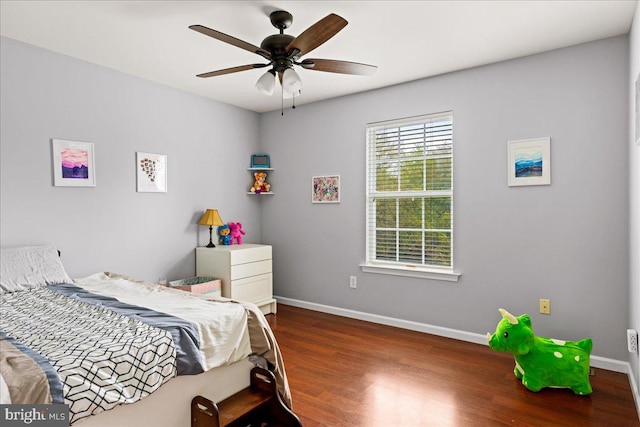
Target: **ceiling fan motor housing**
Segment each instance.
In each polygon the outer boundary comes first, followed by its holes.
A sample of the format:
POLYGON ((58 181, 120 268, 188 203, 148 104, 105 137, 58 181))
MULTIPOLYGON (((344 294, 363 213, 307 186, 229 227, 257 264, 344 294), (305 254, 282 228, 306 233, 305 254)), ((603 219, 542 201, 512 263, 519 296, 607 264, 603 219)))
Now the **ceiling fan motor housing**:
POLYGON ((288 58, 286 48, 295 37, 291 35, 283 34, 275 34, 267 37, 263 40, 260 47, 272 53, 271 59, 275 70, 279 72, 283 71, 287 68, 292 66, 295 58, 288 58))

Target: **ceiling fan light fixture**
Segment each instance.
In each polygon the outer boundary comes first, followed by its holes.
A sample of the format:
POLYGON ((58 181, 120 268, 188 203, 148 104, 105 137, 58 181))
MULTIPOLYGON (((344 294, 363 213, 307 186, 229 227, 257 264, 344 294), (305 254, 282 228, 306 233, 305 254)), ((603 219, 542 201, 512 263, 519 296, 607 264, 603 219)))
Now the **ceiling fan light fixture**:
POLYGON ((255 87, 264 94, 269 95, 273 94, 275 87, 275 71, 271 70, 265 73, 260 77, 256 83, 255 87))
POLYGON ((283 74, 282 83, 282 87, 285 93, 298 93, 301 89, 302 83, 300 78, 298 74, 291 68, 286 68, 283 74))

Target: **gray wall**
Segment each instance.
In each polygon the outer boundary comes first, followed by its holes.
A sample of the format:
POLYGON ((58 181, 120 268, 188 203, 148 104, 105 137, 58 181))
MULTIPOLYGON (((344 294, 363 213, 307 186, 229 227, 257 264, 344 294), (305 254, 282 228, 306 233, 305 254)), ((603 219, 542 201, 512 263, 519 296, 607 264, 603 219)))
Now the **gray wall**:
MULTIPOLYGON (((640 79, 640 0, 636 5, 634 19, 630 35, 630 51, 629 106, 629 127, 630 131, 629 144, 629 155, 630 173, 629 177, 630 189, 630 287, 629 307, 630 307, 629 327, 640 332, 640 142, 635 144, 636 96, 635 90, 636 79, 640 79)), ((640 362, 638 354, 629 354, 629 359, 635 380, 636 387, 640 387, 640 362)), ((636 403, 640 414, 640 399, 636 403)))
POLYGON ((256 151, 259 143, 257 114, 213 101, 8 39, 1 38, 1 164, 0 243, 2 247, 49 243, 61 248, 64 263, 71 277, 78 277, 100 271, 112 271, 154 281, 163 276, 170 280, 192 276, 195 271, 194 247, 208 243, 208 229, 196 224, 204 208, 218 208, 224 221, 242 221, 247 242, 260 242, 260 203, 244 194, 252 183, 247 169, 250 154, 256 151), (97 187, 93 188, 54 187, 52 183, 51 138, 85 141, 95 143, 97 187), (168 190, 166 194, 136 192, 135 151, 166 154, 168 158, 168 190))
MULTIPOLYGON (((1 39, 0 246, 53 243, 63 251, 63 260, 73 278, 105 269, 149 280, 181 278, 194 274, 193 247, 207 243, 207 229, 195 225, 203 208, 219 208, 225 221, 243 221, 247 242, 273 243, 276 295, 482 334, 495 328, 498 307, 531 314, 537 334, 569 339, 594 338, 594 355, 627 360, 624 332, 630 320, 638 328, 638 314, 629 311, 629 203, 628 121, 629 101, 629 43, 624 36, 287 110, 259 115, 7 39, 1 39), (455 269, 463 273, 458 284, 362 273, 357 265, 364 260, 365 123, 447 110, 454 110, 455 166, 455 269), (506 186, 506 140, 550 136, 552 140, 552 186, 511 188, 506 186), (64 188, 52 186, 50 137, 92 142, 96 145, 97 188, 64 188), (135 193, 135 154, 136 150, 169 155, 169 193, 163 194, 135 193), (244 195, 250 180, 246 168, 250 152, 269 151, 275 171, 269 175, 275 196, 257 198, 244 195), (341 174, 342 203, 333 205, 310 204, 311 175, 341 174), (551 298, 552 316, 537 315, 538 298, 551 298), (358 290, 349 289, 348 275, 358 275, 358 290)), ((638 284, 636 268, 631 293, 637 302, 638 284)))
POLYGON ((628 204, 628 37, 622 36, 314 104, 300 106, 295 110, 265 114, 260 117, 261 147, 270 154, 276 171, 271 175, 274 197, 263 201, 263 241, 274 245, 274 287, 279 296, 477 333, 493 331, 499 318, 497 310, 500 306, 516 314, 529 313, 538 335, 574 340, 592 336, 595 355, 626 361, 626 330, 629 311, 628 204), (443 111, 454 111, 454 268, 463 275, 456 283, 361 273, 359 265, 365 258, 365 128, 367 123, 443 111), (506 141, 551 136, 552 186, 507 187, 506 141), (312 175, 341 174, 341 204, 319 205, 310 203, 310 182, 312 175), (550 298, 552 315, 538 315, 538 299, 550 298), (358 276, 358 289, 349 289, 349 274, 358 276))

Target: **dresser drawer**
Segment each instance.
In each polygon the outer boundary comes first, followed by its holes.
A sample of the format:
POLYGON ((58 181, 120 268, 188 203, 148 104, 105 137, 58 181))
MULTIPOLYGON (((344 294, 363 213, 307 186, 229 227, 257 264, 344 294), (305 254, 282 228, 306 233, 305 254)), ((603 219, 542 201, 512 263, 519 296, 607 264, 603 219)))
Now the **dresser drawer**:
POLYGON ((244 278, 273 272, 272 271, 272 263, 271 259, 267 260, 249 263, 247 264, 235 265, 231 267, 231 275, 230 280, 235 280, 244 278))
POLYGON ((230 265, 234 266, 239 264, 243 264, 272 259, 272 247, 264 245, 264 246, 253 245, 245 244, 247 245, 229 246, 229 259, 230 265))
POLYGON ((254 303, 259 303, 272 298, 272 273, 231 281, 231 293, 230 297, 235 300, 246 301, 254 303))

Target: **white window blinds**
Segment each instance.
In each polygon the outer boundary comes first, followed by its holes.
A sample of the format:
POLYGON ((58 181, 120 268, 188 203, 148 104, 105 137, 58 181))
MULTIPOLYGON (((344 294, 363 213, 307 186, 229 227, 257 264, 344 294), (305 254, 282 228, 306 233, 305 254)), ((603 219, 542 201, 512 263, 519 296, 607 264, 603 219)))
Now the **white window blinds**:
POLYGON ((452 221, 453 189, 452 184, 453 116, 451 111, 406 119, 374 123, 367 126, 367 265, 384 264, 400 266, 452 268, 452 221))

